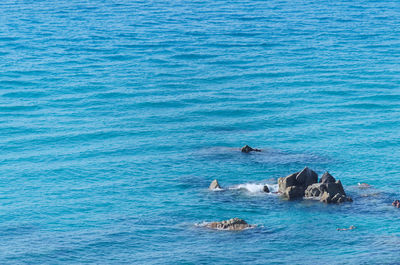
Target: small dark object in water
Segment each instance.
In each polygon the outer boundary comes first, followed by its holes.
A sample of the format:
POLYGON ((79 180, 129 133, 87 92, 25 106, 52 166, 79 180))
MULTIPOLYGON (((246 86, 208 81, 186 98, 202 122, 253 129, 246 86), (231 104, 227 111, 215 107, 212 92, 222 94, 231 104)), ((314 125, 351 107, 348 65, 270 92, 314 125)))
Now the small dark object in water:
POLYGON ((341 231, 352 230, 356 228, 356 227, 352 225, 353 226, 351 226, 348 228, 337 228, 337 231, 341 231))
POLYGON ((241 148, 241 152, 248 153, 252 151, 257 152, 261 152, 261 150, 259 149, 255 149, 247 145, 245 145, 245 146, 241 148))
POLYGON ((399 200, 395 200, 392 204, 394 207, 399 208, 400 208, 400 201, 399 200))
POLYGON ((270 191, 267 185, 264 185, 263 190, 264 192, 269 193, 270 191))

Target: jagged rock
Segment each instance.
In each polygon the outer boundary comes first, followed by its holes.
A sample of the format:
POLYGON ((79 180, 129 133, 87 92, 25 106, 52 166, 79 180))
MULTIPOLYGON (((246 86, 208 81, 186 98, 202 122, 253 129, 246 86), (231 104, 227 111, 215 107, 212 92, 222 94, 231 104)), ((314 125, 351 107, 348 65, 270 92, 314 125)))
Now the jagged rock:
POLYGON ((299 172, 295 172, 297 173, 294 173, 285 177, 281 178, 278 179, 278 191, 282 193, 284 193, 288 187, 295 186, 297 185, 296 177, 299 172))
POLYGON ((339 203, 347 201, 352 201, 352 199, 346 195, 340 180, 336 181, 334 177, 327 172, 323 176, 318 184, 318 175, 313 171, 307 167, 306 167, 300 172, 295 173, 283 178, 278 179, 279 192, 285 196, 290 199, 294 199, 303 197, 303 196, 311 198, 319 198, 321 202, 330 203, 339 203))
POLYGON ((304 197, 304 188, 301 186, 292 186, 290 187, 289 187, 285 190, 284 195, 285 196, 290 200, 304 197))
POLYGON ((267 185, 264 185, 263 190, 264 192, 269 193, 270 191, 267 185))
POLYGON ((303 186, 306 188, 310 185, 318 182, 318 174, 312 170, 307 167, 306 167, 296 176, 296 180, 298 184, 303 186))
POLYGON ((350 202, 354 201, 349 197, 347 197, 340 180, 339 180, 334 183, 325 183, 326 189, 322 195, 321 194, 320 200, 321 202, 330 203, 340 203, 348 201, 350 202))
POLYGON ((340 180, 339 180, 334 183, 328 183, 324 184, 326 185, 327 192, 332 196, 336 195, 338 192, 341 196, 342 195, 346 196, 346 193, 345 193, 342 185, 340 180))
POLYGON ((208 224, 207 227, 214 229, 229 230, 242 230, 244 229, 253 227, 253 226, 248 224, 245 220, 237 218, 232 218, 232 219, 219 222, 213 222, 208 224))
POLYGON ((346 201, 346 196, 344 195, 342 195, 338 193, 336 195, 332 197, 331 202, 334 203, 341 203, 345 201, 346 201))
POLYGON ((323 183, 315 183, 307 187, 307 189, 305 191, 305 197, 318 197, 323 194, 323 193, 326 189, 326 185, 323 183))
POLYGON ((319 179, 319 183, 329 183, 334 182, 332 183, 336 182, 336 180, 329 172, 325 172, 322 176, 320 180, 319 179))
POLYGON ((318 182, 318 175, 313 171, 306 166, 302 171, 294 173, 283 178, 278 178, 278 190, 285 196, 289 199, 294 199, 304 197, 306 188, 310 185, 318 182))
POLYGON ((241 148, 241 152, 248 153, 252 151, 257 152, 261 152, 261 151, 260 149, 256 149, 251 147, 247 145, 245 145, 245 146, 241 148))
POLYGON ((212 181, 209 187, 210 190, 218 189, 222 189, 221 188, 217 180, 216 179, 212 181))

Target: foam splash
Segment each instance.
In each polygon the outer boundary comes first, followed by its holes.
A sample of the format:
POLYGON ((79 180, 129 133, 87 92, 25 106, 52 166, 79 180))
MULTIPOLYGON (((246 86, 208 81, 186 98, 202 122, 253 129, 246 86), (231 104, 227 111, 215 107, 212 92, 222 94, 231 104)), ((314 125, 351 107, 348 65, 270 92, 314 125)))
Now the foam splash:
POLYGON ((264 190, 264 186, 268 186, 270 192, 277 192, 278 190, 278 186, 277 184, 271 185, 273 184, 264 184, 250 183, 246 183, 244 184, 240 184, 229 188, 229 189, 234 190, 245 190, 250 193, 264 193, 263 188, 264 190))

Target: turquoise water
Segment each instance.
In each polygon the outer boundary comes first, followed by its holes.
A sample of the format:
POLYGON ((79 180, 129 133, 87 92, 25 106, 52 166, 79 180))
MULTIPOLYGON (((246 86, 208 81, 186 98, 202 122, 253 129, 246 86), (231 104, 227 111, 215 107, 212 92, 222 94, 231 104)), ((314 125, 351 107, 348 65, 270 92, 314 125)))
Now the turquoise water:
POLYGON ((11 1, 0 2, 0 207, 0 264, 6 264, 133 264, 234 264, 239 263, 344 264, 399 263, 400 211, 390 205, 393 200, 400 198, 400 64, 400 2, 396 1, 221 1, 11 1), (277 196, 258 192, 256 184, 275 184, 277 178, 299 170, 307 165, 321 174, 327 170, 341 181, 354 202, 340 205, 327 205, 312 201, 286 201, 277 196), (238 216, 259 227, 241 232, 212 231, 200 226, 205 222, 228 219, 238 216), (215 177, 228 191, 211 193, 206 188, 215 177), (242 154, 237 149, 245 144, 264 149, 262 153, 242 154), (366 182, 374 187, 363 191, 357 187, 358 182, 366 182), (351 225, 358 227, 351 231, 336 231, 351 225), (248 189, 232 189, 241 185, 248 189))

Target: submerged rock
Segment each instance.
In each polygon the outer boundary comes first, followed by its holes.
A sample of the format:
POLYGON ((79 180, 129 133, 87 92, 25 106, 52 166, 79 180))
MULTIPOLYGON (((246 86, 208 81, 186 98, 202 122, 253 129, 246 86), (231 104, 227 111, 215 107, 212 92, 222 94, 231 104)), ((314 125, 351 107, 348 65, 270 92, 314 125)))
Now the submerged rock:
POLYGON ((358 183, 358 187, 361 189, 366 189, 371 188, 371 185, 370 185, 366 183, 358 183))
POLYGON ((242 230, 248 228, 255 227, 253 226, 248 224, 245 220, 238 218, 233 218, 228 220, 217 222, 212 222, 206 225, 208 227, 213 229, 226 230, 233 230, 237 231, 242 230))
POLYGON ((259 149, 255 149, 247 145, 245 145, 245 146, 241 148, 241 152, 248 153, 252 151, 257 152, 261 152, 261 150, 259 149))
POLYGON ((210 190, 221 189, 221 188, 217 180, 216 179, 212 181, 209 187, 210 190))
POLYGON ((263 190, 264 192, 269 193, 270 191, 267 185, 264 185, 263 190))

